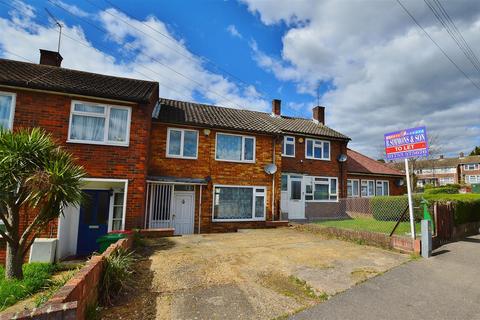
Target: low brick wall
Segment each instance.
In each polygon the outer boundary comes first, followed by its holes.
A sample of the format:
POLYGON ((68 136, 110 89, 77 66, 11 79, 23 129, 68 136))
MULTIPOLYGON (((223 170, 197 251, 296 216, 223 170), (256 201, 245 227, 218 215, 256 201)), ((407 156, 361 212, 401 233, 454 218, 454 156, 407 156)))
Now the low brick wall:
POLYGON ((35 310, 2 315, 0 319, 85 319, 86 310, 88 306, 97 303, 99 287, 103 269, 104 259, 114 251, 120 248, 130 249, 133 244, 133 238, 129 237, 120 240, 113 244, 101 255, 93 256, 81 270, 77 273, 41 308, 35 310))
POLYGON ((368 245, 378 246, 389 249, 393 249, 408 253, 420 253, 420 240, 418 239, 414 240, 410 238, 395 236, 391 237, 385 234, 365 231, 351 230, 332 227, 327 227, 314 224, 306 224, 301 227, 308 230, 335 237, 336 238, 352 241, 361 242, 368 245))
POLYGON ((173 228, 161 228, 157 229, 143 229, 139 231, 141 236, 147 238, 152 238, 169 237, 174 236, 175 229, 173 228))

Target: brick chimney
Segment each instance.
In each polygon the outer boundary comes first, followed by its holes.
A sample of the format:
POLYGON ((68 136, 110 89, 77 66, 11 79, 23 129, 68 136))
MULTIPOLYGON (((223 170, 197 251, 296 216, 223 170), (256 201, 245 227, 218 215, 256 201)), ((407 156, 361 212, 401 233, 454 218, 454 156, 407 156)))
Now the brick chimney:
POLYGON ((322 124, 325 124, 325 107, 321 106, 317 106, 312 109, 313 117, 313 119, 317 121, 322 124))
POLYGON ((460 155, 459 153, 460 158, 464 158, 464 152, 460 152, 460 155))
POLYGON ((440 155, 439 158, 440 159, 444 159, 444 155, 440 155))
POLYGON ((281 100, 277 99, 273 99, 272 102, 272 114, 278 116, 282 115, 281 114, 281 100))
POLYGON ((53 66, 60 67, 62 62, 63 58, 58 52, 41 49, 40 50, 40 64, 53 66))

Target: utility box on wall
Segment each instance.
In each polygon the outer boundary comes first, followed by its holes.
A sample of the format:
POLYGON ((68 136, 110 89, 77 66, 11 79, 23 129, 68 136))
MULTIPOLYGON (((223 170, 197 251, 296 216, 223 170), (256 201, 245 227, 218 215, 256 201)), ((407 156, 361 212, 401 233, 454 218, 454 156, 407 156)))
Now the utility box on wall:
POLYGON ((56 249, 57 239, 53 238, 37 238, 32 245, 30 251, 30 255, 29 262, 40 262, 53 263, 55 260, 55 255, 56 249))

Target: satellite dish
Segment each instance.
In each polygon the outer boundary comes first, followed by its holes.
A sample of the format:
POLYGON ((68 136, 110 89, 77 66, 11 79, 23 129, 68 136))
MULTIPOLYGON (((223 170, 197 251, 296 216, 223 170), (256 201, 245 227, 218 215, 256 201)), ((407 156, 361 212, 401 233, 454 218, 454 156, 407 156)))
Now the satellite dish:
POLYGON ((275 164, 271 163, 272 164, 269 164, 264 167, 264 171, 268 174, 273 174, 277 172, 277 166, 275 164))
POLYGON ((343 163, 343 162, 347 161, 347 155, 345 154, 340 154, 337 159, 338 159, 338 161, 343 163))

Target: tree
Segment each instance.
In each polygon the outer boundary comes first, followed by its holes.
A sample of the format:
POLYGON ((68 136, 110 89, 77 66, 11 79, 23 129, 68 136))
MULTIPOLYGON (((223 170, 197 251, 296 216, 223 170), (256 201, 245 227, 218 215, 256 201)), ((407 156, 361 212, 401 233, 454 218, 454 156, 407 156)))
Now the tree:
POLYGON ((82 179, 85 175, 84 168, 74 163, 73 157, 67 152, 55 144, 51 136, 40 129, 22 129, 16 132, 0 130, 0 218, 4 224, 4 230, 0 229, 0 234, 6 242, 7 249, 5 278, 23 278, 22 266, 25 256, 33 242, 51 221, 63 214, 63 209, 69 205, 79 206, 83 198, 83 194, 81 190, 82 179), (21 215, 27 215, 31 217, 25 226, 21 228, 21 215))
POLYGON ((470 156, 479 155, 480 155, 480 147, 478 146, 476 146, 473 151, 469 154, 470 156))

